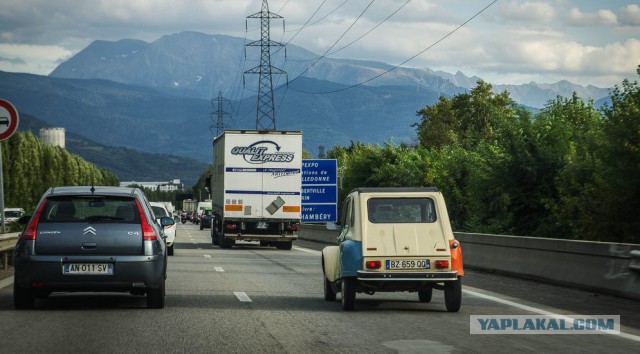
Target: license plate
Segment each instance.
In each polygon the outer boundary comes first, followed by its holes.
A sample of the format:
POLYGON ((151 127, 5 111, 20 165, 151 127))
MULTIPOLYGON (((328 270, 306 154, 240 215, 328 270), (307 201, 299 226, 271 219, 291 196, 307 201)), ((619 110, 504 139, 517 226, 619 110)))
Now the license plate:
POLYGON ((430 269, 430 260, 386 260, 386 269, 430 269))
POLYGON ((268 225, 267 222, 258 222, 257 227, 257 229, 268 229, 268 225))
POLYGON ((63 274, 70 274, 93 275, 113 275, 113 264, 82 263, 69 263, 63 265, 63 274))

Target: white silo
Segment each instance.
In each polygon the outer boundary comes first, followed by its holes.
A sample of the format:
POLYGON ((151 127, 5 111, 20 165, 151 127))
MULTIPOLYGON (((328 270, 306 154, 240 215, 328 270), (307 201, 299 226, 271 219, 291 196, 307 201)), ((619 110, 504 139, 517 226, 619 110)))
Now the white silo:
POLYGON ((52 128, 44 128, 40 129, 40 139, 42 143, 53 146, 57 146, 65 149, 65 128, 57 127, 52 128))

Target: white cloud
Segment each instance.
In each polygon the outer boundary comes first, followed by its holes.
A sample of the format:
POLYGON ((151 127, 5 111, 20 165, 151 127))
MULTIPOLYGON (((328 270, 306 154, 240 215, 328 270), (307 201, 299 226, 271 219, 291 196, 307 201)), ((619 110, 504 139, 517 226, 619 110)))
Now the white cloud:
POLYGON ((631 4, 619 10, 619 20, 621 25, 626 26, 640 26, 640 6, 635 4, 631 4))
POLYGON ((12 72, 22 72, 33 73, 43 75, 47 75, 63 60, 69 58, 72 52, 64 48, 57 46, 42 46, 32 45, 6 44, 0 43, 0 70, 12 72))
POLYGON ((551 22, 556 16, 556 12, 553 6, 548 3, 542 2, 525 2, 511 1, 507 2, 501 3, 497 14, 502 21, 523 24, 535 24, 551 22))
POLYGON ((605 25, 603 26, 617 25, 617 16, 610 10, 599 10, 594 13, 583 13, 580 9, 576 8, 572 8, 567 18, 567 22, 571 25, 580 27, 595 26, 605 25))

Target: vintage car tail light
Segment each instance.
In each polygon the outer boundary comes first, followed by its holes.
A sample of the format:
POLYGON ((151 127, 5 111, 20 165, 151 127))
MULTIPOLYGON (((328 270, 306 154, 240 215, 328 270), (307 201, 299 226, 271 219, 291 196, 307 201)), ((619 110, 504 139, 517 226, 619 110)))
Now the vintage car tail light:
POLYGON ((22 238, 28 240, 36 240, 36 235, 37 227, 41 213, 48 199, 44 199, 38 207, 31 220, 25 229, 22 235, 22 238))
POLYGON ((377 260, 373 261, 366 261, 365 264, 366 268, 369 269, 377 269, 381 268, 381 261, 377 260))
POLYGON ((439 269, 444 269, 449 267, 449 264, 448 260, 436 260, 435 263, 436 268, 439 269))
POLYGON ((155 230, 148 222, 144 212, 138 200, 136 198, 135 202, 140 215, 142 232, 144 241, 153 241, 158 239, 158 236, 155 230))

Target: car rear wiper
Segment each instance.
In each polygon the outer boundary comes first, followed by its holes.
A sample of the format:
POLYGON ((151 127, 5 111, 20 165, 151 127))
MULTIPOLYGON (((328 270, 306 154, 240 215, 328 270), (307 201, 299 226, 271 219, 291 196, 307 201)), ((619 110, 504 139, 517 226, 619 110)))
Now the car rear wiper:
POLYGON ((91 222, 96 221, 105 221, 120 220, 124 220, 124 218, 112 216, 100 215, 93 215, 95 216, 90 216, 86 218, 86 220, 91 222))

